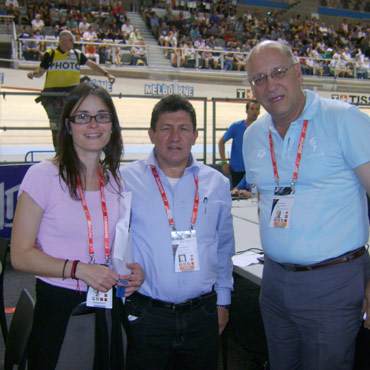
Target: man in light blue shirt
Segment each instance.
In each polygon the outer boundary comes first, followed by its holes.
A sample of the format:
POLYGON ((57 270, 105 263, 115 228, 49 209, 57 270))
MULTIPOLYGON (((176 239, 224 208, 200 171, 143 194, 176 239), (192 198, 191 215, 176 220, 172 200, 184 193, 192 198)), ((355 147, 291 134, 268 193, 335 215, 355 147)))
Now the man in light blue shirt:
MULTIPOLYGON (((369 238, 366 193, 370 194, 370 119, 356 107, 342 102, 322 98, 312 92, 302 89, 303 80, 301 70, 288 45, 273 41, 266 41, 259 44, 252 50, 247 63, 248 74, 254 95, 268 113, 253 124, 244 135, 243 153, 248 182, 257 186, 259 192, 260 236, 265 255, 265 263, 260 296, 260 304, 268 343, 270 369, 352 369, 356 336, 361 324, 361 306, 370 314, 369 254, 364 246, 369 238)), ((369 317, 365 325, 369 327, 370 321, 369 317)))
POLYGON ((130 370, 151 369, 155 370, 166 369, 213 370, 217 368, 218 335, 222 332, 228 320, 228 307, 231 301, 231 291, 233 286, 231 257, 234 253, 234 241, 231 210, 231 199, 228 180, 220 173, 196 161, 190 153, 198 135, 194 108, 186 99, 176 95, 163 98, 154 108, 149 133, 154 149, 147 159, 124 166, 121 171, 128 191, 132 191, 132 207, 131 224, 134 261, 140 261, 146 274, 146 278, 139 292, 131 297, 126 304, 136 345, 128 350, 127 365, 130 370))

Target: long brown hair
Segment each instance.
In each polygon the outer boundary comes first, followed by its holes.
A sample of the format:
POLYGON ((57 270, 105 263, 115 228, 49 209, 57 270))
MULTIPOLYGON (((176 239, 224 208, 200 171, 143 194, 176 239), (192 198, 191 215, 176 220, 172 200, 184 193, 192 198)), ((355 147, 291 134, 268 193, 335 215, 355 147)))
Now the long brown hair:
POLYGON ((73 199, 79 199, 77 192, 77 177, 85 178, 85 168, 83 164, 80 160, 74 147, 72 135, 70 133, 70 113, 85 100, 88 96, 93 95, 101 99, 109 110, 113 117, 112 122, 112 129, 110 141, 103 149, 104 157, 101 161, 100 165, 106 178, 109 177, 109 172, 111 173, 118 187, 118 191, 122 190, 120 179, 119 167, 123 149, 123 144, 118 117, 111 97, 105 89, 90 82, 83 82, 74 88, 67 97, 60 122, 59 126, 57 152, 54 161, 59 167, 59 174, 62 180, 67 184, 70 194, 73 199))

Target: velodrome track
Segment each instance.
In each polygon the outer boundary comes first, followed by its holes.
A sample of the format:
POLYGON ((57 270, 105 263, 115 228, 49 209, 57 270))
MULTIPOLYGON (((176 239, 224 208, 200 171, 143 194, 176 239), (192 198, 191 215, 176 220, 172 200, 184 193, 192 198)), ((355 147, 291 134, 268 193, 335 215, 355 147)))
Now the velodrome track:
MULTIPOLYGON (((5 70, 5 83, 1 87, 0 93, 9 92, 4 96, 0 95, 0 127, 8 129, 0 131, 0 163, 12 161, 23 162, 26 152, 33 151, 52 151, 53 149, 47 116, 41 104, 37 104, 34 100, 38 93, 42 88, 45 77, 28 81, 25 70, 5 70), (21 130, 13 129, 18 127, 27 128, 21 130), (25 95, 10 95, 13 93, 25 95), (42 130, 35 130, 35 128, 42 128, 42 130)), ((144 157, 152 148, 147 132, 153 107, 159 99, 147 94, 147 86, 156 85, 155 81, 132 79, 118 78, 110 91, 113 95, 124 94, 122 98, 113 98, 119 117, 125 147, 124 152, 124 160, 130 160, 144 157), (126 97, 131 95, 136 97, 126 97)), ((213 143, 213 119, 216 123, 216 144, 226 128, 233 122, 245 118, 245 103, 235 100, 236 92, 244 87, 246 92, 246 98, 251 98, 250 89, 246 86, 237 86, 222 84, 213 84, 184 82, 180 85, 194 90, 190 97, 207 97, 206 123, 207 127, 207 163, 212 163, 213 143), (212 97, 223 99, 216 102, 214 115, 212 97)), ((197 100, 191 100, 196 110, 198 126, 201 130, 193 152, 198 157, 203 157, 204 128, 204 102, 197 100)), ((54 154, 50 153, 35 155, 35 160, 41 160, 54 154)), ((370 116, 370 105, 359 107, 370 116)), ((324 96, 330 96, 331 92, 318 92, 324 96)), ((169 86, 178 83, 172 81, 163 83, 169 86)), ((225 149, 230 152, 230 142, 225 149)), ((101 84, 107 81, 97 79, 101 84)), ((368 94, 364 93, 365 98, 369 100, 368 94)), ((261 107, 261 115, 266 113, 261 107)), ((351 92, 347 91, 345 96, 349 96, 351 92)), ((216 148, 216 158, 218 158, 218 152, 216 148)))

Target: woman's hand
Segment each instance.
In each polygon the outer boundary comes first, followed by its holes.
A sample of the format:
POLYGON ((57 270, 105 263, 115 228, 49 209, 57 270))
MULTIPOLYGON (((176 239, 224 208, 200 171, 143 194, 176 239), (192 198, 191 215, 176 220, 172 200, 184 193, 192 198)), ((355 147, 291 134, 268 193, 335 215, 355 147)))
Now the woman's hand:
POLYGON ((126 297, 130 295, 136 291, 140 288, 145 279, 145 273, 144 271, 138 263, 127 263, 126 266, 133 271, 130 275, 122 275, 121 274, 120 279, 125 281, 128 283, 126 284, 121 284, 121 283, 118 285, 122 285, 126 287, 125 295, 126 297))
MULTIPOLYGON (((94 289, 98 290, 102 292, 106 292, 116 285, 120 278, 118 274, 109 268, 103 265, 95 264, 88 264, 79 262, 77 266, 75 277, 83 281, 94 289)), ((69 261, 68 266, 71 266, 69 261)), ((67 267, 66 271, 69 271, 67 267)))

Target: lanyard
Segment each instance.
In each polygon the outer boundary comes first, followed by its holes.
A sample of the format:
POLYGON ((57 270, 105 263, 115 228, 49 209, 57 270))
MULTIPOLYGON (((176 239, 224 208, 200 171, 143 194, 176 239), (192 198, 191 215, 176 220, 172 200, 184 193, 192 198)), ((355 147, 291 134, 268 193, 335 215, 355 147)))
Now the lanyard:
MULTIPOLYGON (((308 122, 308 120, 304 120, 298 146, 296 159, 295 164, 295 169, 293 173, 292 182, 292 186, 294 186, 297 181, 298 177, 298 174, 303 147, 307 130, 308 122)), ((276 160, 271 132, 270 127, 269 130, 269 135, 270 151, 273 168, 274 173, 274 177, 277 184, 279 187, 279 177, 278 173, 276 160)))
MULTIPOLYGON (((170 225, 174 231, 176 230, 174 221, 171 209, 164 189, 155 166, 151 165, 152 172, 159 190, 160 194, 161 194, 164 206, 165 207, 168 219, 170 225)), ((199 205, 199 190, 198 185, 199 181, 199 177, 195 178, 194 176, 194 180, 196 185, 196 190, 193 208, 191 220, 191 228, 192 230, 196 222, 199 205)))
MULTIPOLYGON (((108 264, 110 255, 109 246, 109 229, 108 216, 106 204, 106 200, 104 190, 104 185, 102 173, 100 166, 99 168, 99 175, 100 195, 102 208, 104 229, 104 251, 107 265, 108 264)), ((91 217, 89 212, 79 176, 77 176, 77 188, 82 204, 85 214, 87 223, 88 233, 89 252, 90 258, 90 262, 95 263, 93 241, 92 222, 91 217)))

